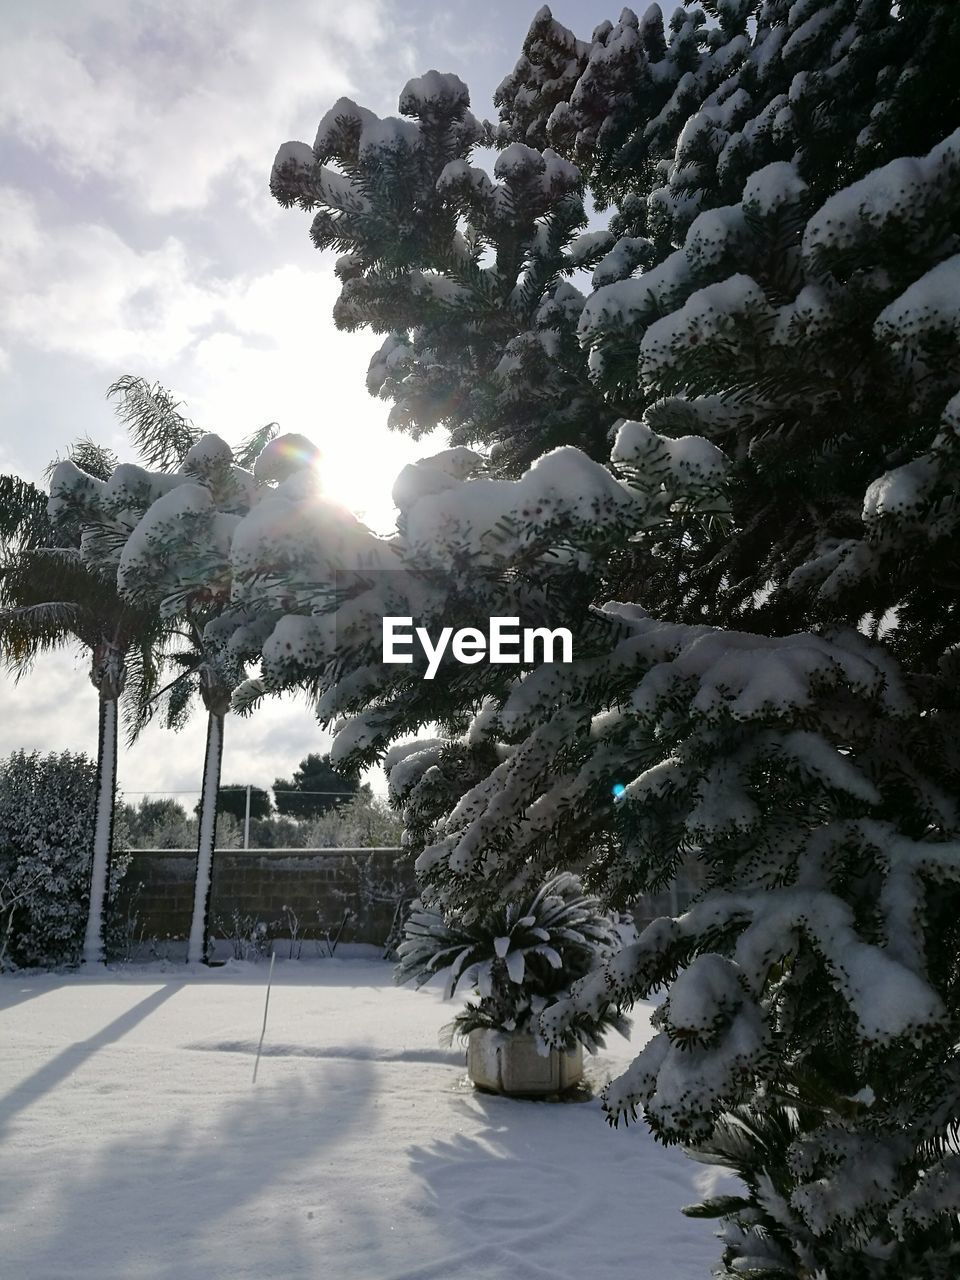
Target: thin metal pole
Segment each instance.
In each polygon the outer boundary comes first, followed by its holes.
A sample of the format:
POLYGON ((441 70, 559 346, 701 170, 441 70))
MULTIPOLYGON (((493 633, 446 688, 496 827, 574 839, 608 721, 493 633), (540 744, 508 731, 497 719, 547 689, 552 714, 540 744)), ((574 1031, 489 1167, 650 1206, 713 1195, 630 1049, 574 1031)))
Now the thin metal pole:
POLYGON ((256 1083, 259 1064, 266 1030, 270 995, 275 958, 275 951, 272 950, 268 979, 265 1003, 263 1022, 253 1073, 253 1084, 256 1083))
POLYGON ((246 851, 249 847, 250 822, 251 810, 251 785, 247 785, 246 790, 243 847, 246 851))

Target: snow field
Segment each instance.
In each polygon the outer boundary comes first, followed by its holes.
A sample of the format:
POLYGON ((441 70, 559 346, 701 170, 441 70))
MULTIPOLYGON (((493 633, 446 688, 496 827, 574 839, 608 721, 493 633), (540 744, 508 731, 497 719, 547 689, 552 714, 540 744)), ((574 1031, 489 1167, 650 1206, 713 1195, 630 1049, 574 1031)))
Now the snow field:
MULTIPOLYGON (((180 965, 142 966, 101 974, 0 977, 0 1276, 29 1280, 303 1280, 330 1273, 342 1280, 614 1280, 629 1276, 676 1280, 705 1278, 719 1250, 709 1224, 682 1218, 678 1208, 711 1189, 713 1172, 656 1145, 643 1128, 614 1132, 604 1123, 597 1100, 557 1105, 513 1101, 476 1093, 466 1080, 461 1049, 439 1047, 437 1031, 453 1014, 436 989, 396 989, 388 963, 354 958, 277 964, 257 1086, 251 1080, 264 1003, 267 966, 235 963, 200 973, 180 965)), ((620 1040, 587 1066, 594 1083, 622 1070, 650 1034, 646 1008, 639 1007, 632 1043, 620 1040)))

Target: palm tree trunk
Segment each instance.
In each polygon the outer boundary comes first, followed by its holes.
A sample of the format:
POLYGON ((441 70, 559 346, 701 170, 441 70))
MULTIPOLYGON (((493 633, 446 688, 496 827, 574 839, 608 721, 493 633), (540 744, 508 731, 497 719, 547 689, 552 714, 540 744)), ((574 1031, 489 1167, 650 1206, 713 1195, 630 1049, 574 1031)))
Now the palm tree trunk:
POLYGON ((116 791, 119 702, 126 678, 125 653, 116 630, 111 638, 103 638, 93 649, 90 677, 99 697, 99 720, 94 843, 91 865, 90 896, 82 954, 82 963, 99 964, 104 963, 104 944, 103 913, 107 892, 115 810, 116 791))
POLYGON ((208 711, 205 763, 198 826, 198 853, 193 911, 187 954, 187 963, 207 962, 210 921, 211 889, 223 743, 224 712, 208 711))

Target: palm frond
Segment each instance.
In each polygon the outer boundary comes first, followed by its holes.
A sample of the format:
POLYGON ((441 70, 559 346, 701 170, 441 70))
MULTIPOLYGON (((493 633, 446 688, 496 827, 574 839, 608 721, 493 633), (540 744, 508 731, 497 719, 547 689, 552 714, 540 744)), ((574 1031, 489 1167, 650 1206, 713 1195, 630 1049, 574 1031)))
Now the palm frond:
POLYGON ((168 728, 178 730, 185 725, 189 717, 193 697, 197 690, 195 681, 189 678, 193 672, 187 669, 169 689, 166 696, 165 717, 165 723, 168 728))
POLYGON ((48 495, 32 483, 14 475, 0 475, 0 547, 5 551, 18 551, 42 545, 50 536, 51 528, 47 512, 48 495))
POLYGON ((158 645, 167 631, 161 618, 150 607, 140 608, 119 597, 113 574, 99 572, 82 561, 73 549, 43 547, 20 552, 0 563, 0 608, 11 630, 2 643, 5 650, 13 646, 16 667, 28 662, 32 643, 38 650, 56 646, 72 638, 91 649, 106 638, 124 648, 132 644, 158 645))
POLYGON ((269 693, 262 680, 255 678, 250 678, 241 683, 233 693, 232 708, 235 714, 245 716, 250 714, 269 693))
POLYGON ((88 436, 83 436, 71 445, 68 455, 70 461, 83 470, 101 480, 107 481, 119 465, 119 460, 116 454, 107 447, 96 443, 88 436))
POLYGON ((24 609, 10 609, 0 612, 0 661, 17 680, 30 669, 36 657, 43 653, 57 649, 77 638, 75 627, 77 618, 73 607, 62 602, 51 603, 24 609))
POLYGON ((122 700, 122 704, 127 744, 131 747, 143 729, 152 720, 156 706, 157 690, 163 666, 163 653, 161 645, 151 642, 152 637, 143 636, 139 641, 132 644, 126 654, 126 680, 122 700))
POLYGON ((107 397, 117 397, 116 413, 128 428, 132 439, 146 466, 169 472, 178 466, 200 435, 198 429, 180 411, 181 403, 173 399, 171 392, 158 383, 151 385, 143 378, 135 375, 124 375, 111 384, 107 391, 107 397))
POLYGON ((275 422, 270 422, 251 433, 237 448, 235 452, 235 461, 240 468, 251 469, 262 451, 277 435, 279 431, 279 424, 275 422))
MULTIPOLYGON (((102 481, 108 480, 119 464, 118 456, 110 449, 93 441, 89 434, 79 438, 68 448, 65 458, 87 473, 102 481)), ((45 475, 48 480, 55 468, 62 459, 58 456, 52 460, 45 470, 45 475)))
POLYGON ((123 607, 117 596, 116 587, 112 579, 94 572, 68 548, 28 548, 5 560, 0 568, 0 608, 15 610, 60 601, 78 605, 84 613, 114 614, 123 607))
POLYGON ((9 612, 27 624, 48 625, 55 625, 66 628, 75 622, 82 610, 78 603, 66 601, 47 601, 9 612))
POLYGON ((28 549, 36 559, 37 562, 48 562, 52 565, 74 569, 86 567, 81 558, 80 548, 73 546, 64 546, 44 545, 44 546, 28 549))

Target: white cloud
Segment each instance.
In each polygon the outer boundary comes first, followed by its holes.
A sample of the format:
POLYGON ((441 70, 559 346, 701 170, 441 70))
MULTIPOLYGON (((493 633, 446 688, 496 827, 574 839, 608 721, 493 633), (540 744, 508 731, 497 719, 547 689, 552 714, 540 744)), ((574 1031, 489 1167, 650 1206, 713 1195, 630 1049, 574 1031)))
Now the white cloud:
MULTIPOLYGON (((329 736, 323 733, 306 702, 287 698, 267 700, 250 718, 226 717, 222 774, 223 783, 242 783, 270 787, 277 776, 289 776, 300 760, 311 751, 323 752, 329 749, 329 736)), ((185 727, 175 733, 158 724, 150 725, 132 747, 121 747, 118 771, 121 789, 133 799, 135 793, 164 794, 183 792, 181 801, 189 810, 199 797, 205 747, 206 717, 198 708, 185 727)))
POLYGON ((418 442, 385 429, 386 404, 367 395, 364 379, 369 358, 379 338, 336 331, 327 319, 340 287, 328 266, 308 271, 285 267, 249 279, 232 294, 229 310, 234 332, 212 334, 197 342, 182 390, 194 410, 195 420, 233 441, 266 421, 278 421, 283 431, 297 431, 313 439, 325 454, 322 472, 327 489, 335 498, 385 531, 393 508, 389 496, 394 477, 408 461, 443 446, 443 441, 428 437, 418 442))
POLYGON ((21 749, 29 751, 81 751, 91 754, 96 751, 98 722, 97 695, 87 676, 87 664, 77 651, 61 651, 41 657, 20 681, 5 680, 1 695, 3 712, 0 716, 0 756, 21 749))
MULTIPOLYGON (((95 759, 98 721, 97 694, 87 676, 88 660, 78 651, 63 651, 42 656, 19 683, 4 682, 0 723, 0 758, 20 749, 45 753, 65 751, 82 752, 95 759)), ((329 750, 329 736, 320 729, 307 702, 288 698, 267 700, 251 718, 227 717, 222 775, 225 782, 240 782, 270 787, 277 776, 288 776, 308 752, 329 750)), ((184 793, 178 798, 190 810, 198 797, 204 758, 206 720, 198 709, 184 729, 175 733, 158 724, 149 725, 132 748, 120 743, 118 758, 119 787, 131 800, 143 793, 160 794, 184 793)))
POLYGON ((203 264, 192 261, 183 242, 168 236, 157 248, 136 252, 113 229, 94 223, 80 223, 66 229, 41 223, 36 203, 26 191, 0 187, 0 221, 6 232, 0 244, 0 297, 6 299, 0 317, 0 332, 38 348, 85 357, 113 368, 134 361, 167 362, 180 354, 202 327, 214 321, 228 291, 215 283, 200 285, 203 264))
POLYGON ((219 178, 232 174, 265 185, 273 155, 298 118, 309 120, 342 94, 356 91, 357 84, 382 82, 372 71, 381 58, 399 69, 410 55, 398 39, 381 0, 203 0, 174 0, 161 7, 86 0, 69 5, 47 1, 4 14, 5 36, 0 53, 0 125, 26 144, 45 152, 70 175, 95 177, 153 213, 202 207, 219 178))
MULTIPOLYGON (((109 381, 127 371, 171 386, 198 425, 236 441, 269 419, 313 437, 325 451, 324 477, 331 494, 383 528, 390 510, 389 482, 406 461, 436 446, 385 431, 386 406, 366 395, 363 376, 377 337, 337 333, 329 316, 338 288, 329 260, 308 250, 306 216, 279 211, 265 188, 275 148, 288 137, 312 138, 320 114, 345 91, 382 113, 394 110, 402 81, 426 65, 399 34, 397 0, 167 0, 160 6, 137 0, 43 0, 43 4, 4 5, 0 68, 0 134, 14 143, 0 200, 0 365, 8 395, 2 422, 10 452, 0 452, 1 468, 31 475, 84 430, 124 451, 102 396, 109 381), (309 266, 275 266, 281 253, 309 266)), ((0 755, 16 748, 95 751, 97 709, 84 662, 62 654, 47 656, 18 687, 0 677, 0 755)), ((307 708, 279 700, 229 728, 223 765, 227 780, 266 783, 327 742, 307 708)), ((154 725, 121 759, 120 780, 133 790, 194 788, 203 759, 204 719, 198 714, 176 739, 154 725)))
POLYGON ((379 340, 369 335, 340 333, 329 319, 340 286, 328 262, 318 257, 310 270, 288 266, 222 279, 210 273, 207 261, 172 236, 155 249, 136 251, 112 229, 91 223, 74 225, 67 236, 41 223, 36 206, 26 192, 0 187, 0 221, 12 230, 0 247, 0 294, 12 300, 0 309, 0 338, 95 362, 104 369, 104 386, 122 371, 136 372, 171 386, 196 422, 235 443, 268 420, 313 437, 325 453, 328 484, 339 500, 384 526, 390 513, 389 492, 394 476, 407 461, 437 446, 384 431, 386 405, 369 397, 363 380, 370 355, 379 340))

